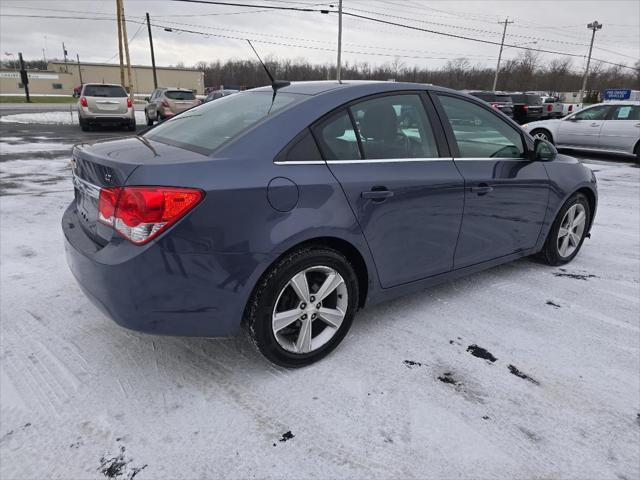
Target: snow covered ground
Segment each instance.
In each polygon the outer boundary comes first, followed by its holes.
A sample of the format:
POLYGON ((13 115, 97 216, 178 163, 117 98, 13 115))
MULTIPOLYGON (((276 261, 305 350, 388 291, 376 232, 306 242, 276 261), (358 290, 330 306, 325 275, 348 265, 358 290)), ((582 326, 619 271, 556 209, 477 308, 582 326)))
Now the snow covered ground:
MULTIPOLYGON (((75 110, 75 106, 69 106, 68 111, 52 111, 33 113, 19 113, 0 116, 0 122, 5 123, 34 124, 49 125, 47 124, 70 125, 78 125, 78 115, 75 110)), ((146 122, 144 109, 139 109, 135 111, 136 123, 142 124, 146 122)))
POLYGON ((72 197, 66 149, 52 149, 45 137, 19 148, 20 135, 11 133, 0 140, 0 315, 0 478, 8 478, 254 478, 496 478, 637 479, 640 475, 640 169, 628 163, 589 161, 599 178, 600 204, 593 235, 575 261, 564 268, 552 268, 526 259, 360 312, 346 340, 332 355, 312 367, 291 371, 271 366, 242 338, 222 340, 154 337, 123 330, 96 310, 82 294, 65 264, 59 218, 72 197))

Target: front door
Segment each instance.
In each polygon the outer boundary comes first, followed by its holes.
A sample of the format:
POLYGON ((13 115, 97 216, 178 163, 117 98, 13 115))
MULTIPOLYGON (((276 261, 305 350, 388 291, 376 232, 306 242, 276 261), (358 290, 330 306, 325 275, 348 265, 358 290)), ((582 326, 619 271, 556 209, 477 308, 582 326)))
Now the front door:
POLYGON ((557 136, 555 140, 556 144, 566 146, 572 146, 588 148, 598 148, 600 132, 610 108, 608 105, 597 105, 583 110, 563 120, 560 124, 557 136))
POLYGON ((631 153, 640 136, 640 106, 636 105, 618 105, 613 107, 610 115, 604 122, 600 135, 599 147, 606 150, 611 150, 631 153))
POLYGON ((535 247, 544 220, 548 202, 549 184, 547 173, 541 161, 528 161, 522 134, 517 128, 501 118, 489 108, 461 97, 445 94, 437 95, 453 149, 455 163, 465 179, 465 201, 463 221, 455 257, 455 268, 461 268, 535 247))
POLYGON ((440 127, 429 99, 418 92, 373 97, 356 103, 336 113, 313 129, 329 168, 341 184, 350 205, 360 225, 375 261, 381 285, 386 288, 452 270, 455 247, 461 223, 464 198, 464 181, 450 157, 445 154, 447 148, 440 131, 440 145, 432 126, 440 127))

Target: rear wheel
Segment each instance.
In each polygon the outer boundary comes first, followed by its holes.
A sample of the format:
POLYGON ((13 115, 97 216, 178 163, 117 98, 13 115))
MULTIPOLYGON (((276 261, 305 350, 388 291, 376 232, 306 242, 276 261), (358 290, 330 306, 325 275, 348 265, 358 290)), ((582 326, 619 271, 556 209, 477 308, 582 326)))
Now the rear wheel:
POLYGON ((640 162, 640 141, 636 146, 634 152, 636 156, 636 160, 639 164, 640 162))
POLYGON ((134 119, 127 124, 127 127, 128 131, 135 131, 136 129, 136 123, 134 119))
POLYGON ((353 267, 343 255, 331 249, 310 247, 295 251, 279 261, 258 284, 246 309, 245 322, 249 336, 264 356, 274 363, 286 367, 301 367, 319 360, 332 351, 342 340, 350 328, 358 303, 358 283, 353 267))
POLYGON ((145 115, 146 125, 148 126, 152 126, 154 122, 153 120, 149 118, 148 114, 145 110, 145 115))
POLYGON ((89 126, 87 122, 84 119, 80 118, 79 119, 79 123, 81 130, 86 132, 87 131, 89 130, 89 126))
POLYGON ((585 195, 578 193, 570 198, 563 206, 553 224, 541 253, 541 257, 549 264, 554 266, 564 264, 569 262, 574 259, 581 247, 588 232, 591 215, 589 203, 585 195))
POLYGON ((542 129, 534 129, 531 133, 531 135, 535 138, 539 138, 550 142, 553 143, 553 138, 551 134, 548 130, 542 129))

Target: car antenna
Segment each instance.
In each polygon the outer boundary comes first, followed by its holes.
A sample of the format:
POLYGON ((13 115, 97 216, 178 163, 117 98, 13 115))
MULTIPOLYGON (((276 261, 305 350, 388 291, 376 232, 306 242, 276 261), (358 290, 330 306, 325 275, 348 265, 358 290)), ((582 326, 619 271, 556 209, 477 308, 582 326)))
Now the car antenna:
POLYGON ((276 94, 278 89, 291 85, 289 81, 279 80, 275 80, 273 76, 261 58, 249 39, 246 40, 250 46, 260 62, 271 82, 271 86, 273 90, 272 106, 275 99, 276 94))

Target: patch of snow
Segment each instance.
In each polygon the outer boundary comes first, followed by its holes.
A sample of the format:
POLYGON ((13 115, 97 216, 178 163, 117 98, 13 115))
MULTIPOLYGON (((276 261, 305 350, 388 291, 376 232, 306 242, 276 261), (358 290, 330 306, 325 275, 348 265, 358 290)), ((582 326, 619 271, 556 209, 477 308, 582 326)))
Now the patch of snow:
MULTIPOLYGON (((32 124, 61 124, 65 125, 78 124, 78 116, 76 111, 57 111, 53 112, 23 113, 0 116, 0 122, 7 123, 32 124)), ((144 111, 135 110, 136 123, 145 123, 145 118, 144 111)))
MULTIPOLYGON (((12 143, 0 142, 0 154, 8 154, 23 153, 47 151, 62 151, 66 150, 71 151, 73 144, 68 144, 53 142, 20 143, 12 143)), ((5 137, 3 140, 7 140, 5 137)))

